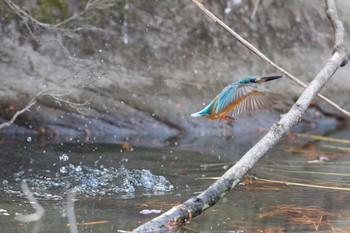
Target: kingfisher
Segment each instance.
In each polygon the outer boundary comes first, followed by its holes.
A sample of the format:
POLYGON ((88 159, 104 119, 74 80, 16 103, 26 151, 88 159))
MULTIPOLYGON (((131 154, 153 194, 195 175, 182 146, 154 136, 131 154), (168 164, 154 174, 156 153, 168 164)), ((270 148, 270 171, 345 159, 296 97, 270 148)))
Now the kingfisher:
POLYGON ((265 92, 263 92, 257 89, 257 85, 261 83, 278 79, 283 76, 248 76, 241 80, 233 83, 227 86, 212 100, 210 104, 200 111, 195 113, 191 114, 192 117, 204 116, 212 120, 220 119, 219 121, 223 120, 230 121, 234 120, 233 116, 239 115, 243 113, 261 109, 265 109, 270 107, 273 103, 273 95, 265 92))

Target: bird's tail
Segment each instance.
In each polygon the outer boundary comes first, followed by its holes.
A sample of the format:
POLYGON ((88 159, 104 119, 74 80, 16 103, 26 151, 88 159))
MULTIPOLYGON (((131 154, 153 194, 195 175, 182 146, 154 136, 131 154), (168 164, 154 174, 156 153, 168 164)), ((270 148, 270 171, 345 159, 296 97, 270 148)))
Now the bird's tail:
POLYGON ((215 98, 212 102, 203 109, 201 111, 191 114, 192 117, 195 117, 206 116, 210 115, 212 107, 213 103, 214 105, 215 98))
POLYGON ((203 115, 200 110, 199 112, 197 112, 190 115, 193 117, 199 117, 203 115))

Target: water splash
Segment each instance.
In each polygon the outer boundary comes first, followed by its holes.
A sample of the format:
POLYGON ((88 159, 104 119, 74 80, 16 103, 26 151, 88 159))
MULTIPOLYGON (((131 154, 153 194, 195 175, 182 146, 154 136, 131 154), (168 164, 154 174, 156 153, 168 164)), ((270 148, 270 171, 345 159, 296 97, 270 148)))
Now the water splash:
POLYGON ((66 154, 61 154, 63 155, 59 156, 59 160, 63 162, 65 162, 69 160, 69 156, 66 154))
MULTIPOLYGON (((61 200, 71 188, 75 187, 79 194, 86 197, 120 195, 124 198, 129 198, 134 197, 136 193, 143 195, 160 195, 170 191, 174 188, 165 177, 152 174, 151 171, 145 169, 139 170, 136 169, 130 170, 122 166, 118 168, 107 168, 102 166, 98 167, 91 167, 84 165, 77 165, 69 164, 58 168, 58 171, 46 171, 45 175, 37 172, 27 172, 23 171, 15 173, 13 176, 18 183, 22 180, 26 180, 34 195, 40 198, 61 200)), ((3 185, 4 190, 9 193, 18 195, 22 193, 17 188, 9 185, 3 185)))

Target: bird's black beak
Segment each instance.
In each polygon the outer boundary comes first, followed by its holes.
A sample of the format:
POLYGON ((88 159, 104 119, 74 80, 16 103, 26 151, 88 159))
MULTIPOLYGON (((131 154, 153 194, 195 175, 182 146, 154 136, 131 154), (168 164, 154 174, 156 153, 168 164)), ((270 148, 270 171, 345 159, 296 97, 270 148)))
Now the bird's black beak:
POLYGON ((258 78, 254 81, 257 83, 258 83, 270 81, 277 79, 282 78, 282 76, 265 76, 267 77, 258 78))

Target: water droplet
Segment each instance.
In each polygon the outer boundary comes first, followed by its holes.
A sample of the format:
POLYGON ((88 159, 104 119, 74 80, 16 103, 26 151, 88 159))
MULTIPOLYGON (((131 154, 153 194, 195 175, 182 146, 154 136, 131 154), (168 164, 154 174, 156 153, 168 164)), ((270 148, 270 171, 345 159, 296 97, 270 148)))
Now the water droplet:
POLYGON ((67 168, 65 167, 61 167, 60 170, 61 173, 64 174, 68 172, 67 168))
POLYGON ((123 158, 119 161, 122 163, 124 163, 128 162, 128 158, 123 158))
POLYGON ((82 168, 79 164, 75 169, 76 172, 81 172, 82 170, 82 168))
POLYGON ((63 155, 59 156, 59 160, 63 162, 68 161, 69 160, 69 156, 66 154, 61 154, 63 155))
POLYGON ((123 38, 123 42, 124 44, 128 44, 129 40, 128 42, 128 34, 124 34, 123 38))

